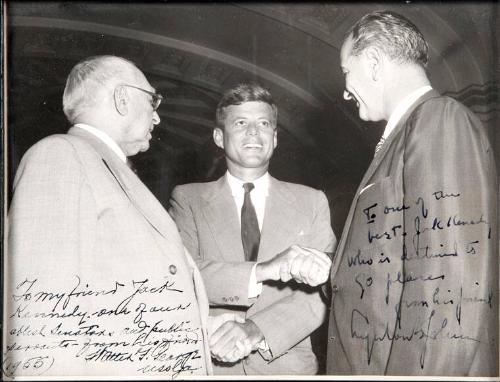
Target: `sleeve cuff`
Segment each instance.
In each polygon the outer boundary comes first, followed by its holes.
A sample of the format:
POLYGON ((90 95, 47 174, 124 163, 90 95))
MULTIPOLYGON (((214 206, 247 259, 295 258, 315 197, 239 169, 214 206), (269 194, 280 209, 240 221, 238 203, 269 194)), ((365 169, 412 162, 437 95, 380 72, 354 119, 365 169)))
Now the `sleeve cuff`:
POLYGON ((256 269, 257 263, 255 263, 251 270, 251 272, 248 285, 248 297, 249 299, 258 297, 262 292, 262 284, 261 282, 257 282, 256 275, 256 269))
POLYGON ((265 360, 268 361, 272 360, 273 357, 268 344, 266 340, 264 338, 258 345, 257 349, 258 351, 265 360))

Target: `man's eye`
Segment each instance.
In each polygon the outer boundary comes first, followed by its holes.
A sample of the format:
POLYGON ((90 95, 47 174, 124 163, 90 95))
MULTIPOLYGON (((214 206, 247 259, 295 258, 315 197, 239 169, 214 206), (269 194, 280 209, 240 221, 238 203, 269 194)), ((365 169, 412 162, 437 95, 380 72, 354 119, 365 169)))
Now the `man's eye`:
POLYGON ((259 122, 260 126, 265 127, 266 127, 266 128, 270 126, 270 122, 268 121, 261 121, 259 122))
POLYGON ((242 120, 239 120, 237 121, 233 124, 237 127, 242 127, 246 126, 247 122, 246 124, 246 121, 242 120))

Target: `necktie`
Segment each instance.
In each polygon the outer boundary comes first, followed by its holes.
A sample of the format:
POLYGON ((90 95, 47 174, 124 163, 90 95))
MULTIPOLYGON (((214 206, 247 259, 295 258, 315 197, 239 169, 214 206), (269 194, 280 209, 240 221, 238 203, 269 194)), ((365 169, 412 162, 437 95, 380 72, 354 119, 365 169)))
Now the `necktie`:
POLYGON ((385 141, 385 138, 383 137, 382 136, 380 140, 377 144, 375 150, 375 154, 376 156, 378 152, 379 152, 385 141))
POLYGON ((256 213, 250 197, 250 192, 254 187, 253 183, 244 183, 243 187, 245 191, 244 200, 241 211, 241 237, 246 261, 256 261, 257 257, 260 240, 260 232, 256 213))

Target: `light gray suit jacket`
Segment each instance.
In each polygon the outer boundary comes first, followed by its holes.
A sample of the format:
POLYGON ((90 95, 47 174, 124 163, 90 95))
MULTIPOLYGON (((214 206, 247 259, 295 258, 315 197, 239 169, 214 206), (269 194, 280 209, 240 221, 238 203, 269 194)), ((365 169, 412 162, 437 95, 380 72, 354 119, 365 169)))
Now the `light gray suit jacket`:
MULTIPOLYGON (((170 213, 178 225, 185 244, 199 266, 206 286, 211 306, 211 315, 235 310, 254 321, 263 333, 272 353, 270 361, 264 359, 259 352, 253 353, 243 362, 238 362, 226 370, 215 367, 215 373, 238 374, 314 374, 317 369, 317 361, 312 351, 309 336, 324 320, 326 309, 318 290, 291 282, 287 284, 275 282, 264 283, 262 294, 256 299, 248 299, 249 276, 254 262, 246 262, 242 246, 238 212, 225 176, 214 182, 190 184, 176 187, 172 194, 170 213)), ((260 242, 258 261, 266 261, 294 244, 303 245, 331 252, 336 244, 330 224, 330 215, 327 200, 323 193, 305 186, 279 181, 271 177, 260 242)))
MULTIPOLYGON (((9 235, 7 258, 7 298, 17 293, 15 287, 24 280, 36 280, 36 286, 50 290, 66 290, 74 285, 76 275, 89 286, 80 285, 80 289, 104 290, 116 281, 122 283, 119 292, 132 287, 134 281, 147 280, 148 287, 163 285, 168 280, 178 292, 148 292, 144 289, 127 304, 128 313, 112 313, 107 322, 105 314, 95 323, 117 332, 108 341, 134 341, 136 335, 118 335, 118 330, 131 333, 138 328, 140 320, 151 327, 159 320, 161 327, 187 322, 198 339, 190 344, 171 344, 175 351, 194 351, 195 357, 188 362, 194 369, 194 375, 212 373, 207 338, 208 302, 202 280, 196 265, 184 247, 176 226, 166 211, 136 175, 100 140, 82 129, 72 127, 67 134, 47 137, 32 147, 23 157, 14 182, 14 194, 8 217, 9 235), (151 313, 149 308, 166 306, 173 307, 189 304, 185 309, 151 313), (149 312, 134 320, 139 305, 149 312), (145 305, 140 305, 141 298, 145 305)), ((159 374, 165 376, 172 375, 175 371, 151 372, 145 373, 138 371, 140 354, 131 355, 132 362, 86 362, 82 354, 75 355, 79 347, 75 346, 58 350, 54 365, 46 375, 138 375, 159 374)), ((103 297, 73 298, 72 302, 79 302, 79 310, 88 312, 90 324, 103 297)), ((32 329, 46 325, 47 331, 59 321, 38 317, 28 322, 32 329)), ((26 325, 27 321, 16 316, 7 324, 7 329, 26 325)), ((49 345, 66 337, 47 335, 46 340, 49 345)), ((110 347, 125 352, 137 350, 137 346, 110 347)), ((21 343, 28 338, 12 336, 4 341, 21 343)), ((28 353, 14 352, 9 356, 24 359, 28 353)), ((84 335, 68 337, 84 342, 84 335)), ((7 305, 7 316, 11 313, 15 305, 7 305)), ((74 325, 74 321, 62 320, 62 325, 74 325)), ((20 375, 31 372, 19 370, 20 375)), ((40 309, 33 305, 28 309, 40 309)), ((157 336, 154 332, 149 338, 157 336)))

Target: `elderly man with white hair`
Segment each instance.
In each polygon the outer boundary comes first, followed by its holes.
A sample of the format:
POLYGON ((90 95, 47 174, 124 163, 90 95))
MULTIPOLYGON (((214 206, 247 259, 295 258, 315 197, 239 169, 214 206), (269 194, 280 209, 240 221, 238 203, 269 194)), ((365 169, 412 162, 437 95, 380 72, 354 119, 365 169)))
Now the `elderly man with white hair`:
POLYGON ((64 112, 72 126, 67 133, 46 137, 32 147, 23 157, 14 182, 14 194, 8 217, 7 286, 5 318, 7 319, 4 346, 4 377, 96 376, 101 378, 121 375, 145 377, 152 375, 170 377, 212 373, 207 338, 208 304, 202 281, 196 266, 184 247, 176 226, 160 203, 127 165, 127 157, 148 150, 153 128, 160 122, 157 109, 162 99, 139 69, 127 59, 111 56, 99 56, 83 60, 73 68, 67 80, 63 98, 64 112))

